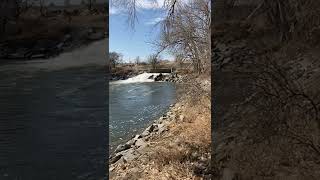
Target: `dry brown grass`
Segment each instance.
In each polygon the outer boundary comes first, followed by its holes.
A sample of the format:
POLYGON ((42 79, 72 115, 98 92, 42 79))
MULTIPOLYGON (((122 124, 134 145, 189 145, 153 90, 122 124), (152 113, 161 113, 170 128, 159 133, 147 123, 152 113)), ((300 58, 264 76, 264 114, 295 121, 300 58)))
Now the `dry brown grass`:
POLYGON ((127 66, 121 66, 119 67, 113 68, 112 70, 112 74, 116 75, 121 76, 127 75, 131 73, 136 72, 134 68, 127 66))

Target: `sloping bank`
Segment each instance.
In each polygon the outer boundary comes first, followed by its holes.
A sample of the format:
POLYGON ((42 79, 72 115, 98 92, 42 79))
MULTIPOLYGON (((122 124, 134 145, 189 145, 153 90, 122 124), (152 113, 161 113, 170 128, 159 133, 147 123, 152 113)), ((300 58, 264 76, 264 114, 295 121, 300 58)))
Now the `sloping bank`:
POLYGON ((193 77, 190 75, 178 78, 177 89, 178 99, 176 104, 170 106, 170 110, 148 127, 140 134, 137 135, 126 143, 118 146, 118 147, 109 159, 109 179, 172 179, 170 178, 182 179, 200 177, 208 180, 210 176, 210 155, 211 139, 210 134, 211 130, 210 123, 211 119, 210 114, 210 90, 211 82, 209 78, 203 77, 193 77))

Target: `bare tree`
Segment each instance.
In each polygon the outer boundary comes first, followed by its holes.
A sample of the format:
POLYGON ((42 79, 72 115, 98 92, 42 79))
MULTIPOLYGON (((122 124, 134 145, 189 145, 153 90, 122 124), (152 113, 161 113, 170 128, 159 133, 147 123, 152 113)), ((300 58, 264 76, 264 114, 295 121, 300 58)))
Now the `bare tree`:
POLYGON ((121 56, 123 56, 119 53, 115 52, 110 52, 109 54, 109 58, 110 68, 115 68, 117 64, 119 64, 121 61, 121 56))
POLYGON ((39 8, 39 9, 41 16, 45 16, 46 14, 46 4, 45 0, 38 0, 39 8))
POLYGON ((176 54, 175 57, 175 61, 177 65, 181 68, 183 67, 183 62, 184 58, 183 54, 176 54))
POLYGON ((87 5, 89 10, 91 11, 92 9, 93 4, 93 0, 87 0, 87 5))
POLYGON ((210 24, 211 21, 210 16, 210 0, 194 0, 187 4, 185 3, 177 3, 175 12, 172 16, 165 19, 163 23, 162 33, 161 33, 159 46, 161 51, 163 49, 168 49, 174 52, 178 52, 182 53, 186 57, 192 60, 193 66, 195 71, 199 73, 203 72, 210 64, 210 43, 211 45, 210 32, 211 31, 210 24))
POLYGON ((18 8, 19 2, 19 1, 4 0, 0 2, 0 22, 1 30, 0 28, 1 34, 2 36, 5 32, 6 27, 9 20, 13 20, 17 18, 17 12, 19 12, 19 6, 18 8))
MULTIPOLYGON (((118 8, 126 12, 128 16, 128 22, 133 29, 135 24, 135 23, 138 19, 137 18, 137 9, 139 8, 139 4, 138 0, 111 0, 111 6, 117 7, 118 8)), ((155 6, 163 6, 167 11, 167 15, 170 16, 174 13, 177 2, 182 0, 164 0, 163 4, 158 4, 157 0, 145 0, 147 1, 155 6)))
POLYGON ((159 62, 158 54, 153 54, 149 56, 148 57, 148 61, 151 66, 153 70, 156 69, 159 62))
POLYGON ((141 57, 137 56, 134 61, 136 65, 139 65, 140 63, 140 58, 141 57))
MULTIPOLYGON (((193 68, 196 72, 200 73, 207 69, 210 65, 210 60, 211 52, 210 54, 211 39, 210 35, 211 27, 211 5, 209 0, 192 0, 187 3, 180 0, 165 0, 163 6, 166 11, 167 9, 167 15, 161 24, 162 26, 162 31, 158 43, 156 43, 159 48, 158 54, 162 52, 163 50, 168 49, 173 52, 182 52, 184 56, 192 60, 193 68)), ((133 27, 134 23, 137 19, 137 11, 138 5, 136 0, 121 1, 119 0, 112 0, 112 6, 119 7, 126 11, 128 15, 128 20, 133 27)), ((156 4, 155 0, 148 1, 156 4)))

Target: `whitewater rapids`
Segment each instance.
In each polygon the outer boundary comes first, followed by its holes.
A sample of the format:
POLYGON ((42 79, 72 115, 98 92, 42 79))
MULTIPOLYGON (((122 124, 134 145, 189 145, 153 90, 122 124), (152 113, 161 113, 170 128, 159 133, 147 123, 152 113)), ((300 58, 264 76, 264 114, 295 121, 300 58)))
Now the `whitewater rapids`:
POLYGON ((125 80, 120 80, 112 82, 109 83, 114 84, 119 84, 136 83, 140 83, 151 82, 155 82, 154 78, 161 74, 167 76, 165 75, 169 75, 169 73, 144 73, 140 74, 136 76, 129 78, 125 80), (152 76, 154 77, 149 79, 149 77, 150 77, 152 76))

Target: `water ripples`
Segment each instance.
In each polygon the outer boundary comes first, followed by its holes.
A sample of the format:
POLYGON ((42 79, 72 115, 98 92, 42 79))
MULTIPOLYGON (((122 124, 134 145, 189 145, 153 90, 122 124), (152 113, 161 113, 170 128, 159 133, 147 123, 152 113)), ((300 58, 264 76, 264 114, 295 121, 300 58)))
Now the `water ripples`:
POLYGON ((175 88, 173 84, 164 82, 162 83, 149 83, 125 83, 120 85, 118 84, 110 84, 110 90, 109 94, 110 102, 109 128, 110 132, 110 149, 113 150, 115 146, 127 140, 143 129, 168 109, 169 105, 175 101, 175 88))

